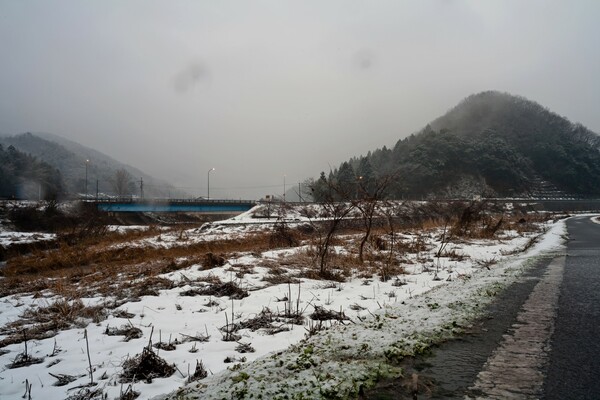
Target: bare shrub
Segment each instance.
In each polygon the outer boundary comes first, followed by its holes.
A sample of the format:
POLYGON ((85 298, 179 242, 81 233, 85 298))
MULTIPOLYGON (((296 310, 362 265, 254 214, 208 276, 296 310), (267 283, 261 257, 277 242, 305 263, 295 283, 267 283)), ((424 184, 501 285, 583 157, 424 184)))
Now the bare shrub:
POLYGON ((406 270, 403 267, 396 263, 392 262, 393 263, 386 263, 382 265, 379 269, 379 274, 381 281, 386 282, 393 278, 393 277, 398 275, 405 274, 406 270))
POLYGON ((112 315, 116 318, 130 319, 136 316, 135 315, 135 314, 128 312, 125 310, 118 310, 112 313, 112 315))
POLYGON ((319 306, 314 306, 314 312, 308 316, 313 320, 323 321, 330 320, 344 321, 349 319, 344 313, 343 311, 328 310, 323 307, 319 306))
POLYGON ((289 247, 293 247, 298 246, 299 242, 294 233, 288 226, 284 221, 279 221, 274 225, 269 241, 269 246, 272 248, 289 247))
POLYGON ((138 328, 130 324, 124 325, 119 328, 112 328, 107 325, 104 334, 111 336, 124 336, 123 341, 127 342, 133 339, 142 338, 142 331, 138 328))
POLYGON ((240 322, 240 329, 249 329, 253 332, 262 329, 273 328, 273 323, 278 322, 277 316, 267 307, 263 307, 260 313, 253 318, 240 322))
POLYGON ((206 378, 208 375, 208 373, 202 362, 197 360, 195 369, 193 374, 188 377, 187 381, 188 383, 206 378))
POLYGON ((316 320, 316 323, 313 319, 308 322, 308 326, 309 327, 305 328, 306 332, 306 337, 310 337, 315 335, 321 331, 326 329, 326 327, 323 320, 316 320))
POLYGON ((254 347, 251 346, 251 344, 247 343, 238 342, 238 346, 236 346, 235 350, 240 353, 254 353, 255 351, 254 347))
POLYGON ((48 373, 53 377, 58 380, 51 385, 59 387, 64 386, 80 378, 85 376, 85 374, 79 375, 57 374, 48 373))
POLYGON ((453 210, 456 216, 455 221, 450 230, 451 236, 459 237, 480 238, 491 238, 495 236, 504 223, 504 217, 501 209, 497 206, 486 201, 473 201, 465 205, 463 204, 461 213, 456 214, 456 208, 453 210), (500 216, 494 219, 494 215, 500 216))
POLYGON ((219 267, 224 265, 226 261, 224 257, 216 255, 211 252, 208 252, 204 257, 203 263, 202 265, 202 269, 211 269, 217 267, 219 267))
POLYGON ((25 351, 25 352, 18 354, 15 358, 8 366, 9 369, 19 368, 41 363, 45 360, 42 358, 33 357, 25 351))
POLYGON ((92 389, 85 387, 87 388, 81 388, 75 393, 67 397, 66 400, 105 400, 106 398, 101 388, 96 388, 92 389))
POLYGON ((168 351, 172 351, 176 350, 176 347, 177 343, 175 342, 158 342, 154 344, 153 347, 160 350, 168 351))
POLYGON ((142 352, 136 356, 125 361, 123 365, 123 371, 120 376, 120 382, 125 383, 134 383, 142 380, 150 384, 154 378, 165 378, 170 376, 174 373, 176 369, 173 365, 169 364, 150 349, 151 348, 145 347, 142 352))
POLYGON ((155 277, 147 277, 147 278, 135 283, 132 287, 132 295, 136 297, 149 296, 159 296, 159 290, 167 290, 171 289, 176 285, 170 280, 165 278, 155 277))
POLYGON ((338 282, 346 282, 347 277, 339 271, 333 270, 328 270, 321 272, 317 270, 312 269, 308 269, 301 272, 300 276, 308 279, 319 280, 328 280, 338 282))
POLYGON ((195 296, 199 295, 204 296, 213 296, 218 297, 229 296, 230 299, 242 299, 249 296, 249 292, 241 288, 233 281, 229 281, 229 282, 212 284, 206 287, 202 288, 195 288, 184 291, 180 293, 180 296, 195 296))
POLYGON ((41 363, 45 360, 42 358, 37 358, 30 355, 28 351, 27 340, 28 340, 27 333, 24 329, 22 333, 24 344, 24 350, 21 354, 20 352, 7 367, 11 369, 19 368, 41 363))
POLYGON ((236 324, 232 322, 230 325, 228 321, 227 321, 226 325, 220 329, 223 335, 222 337, 222 341, 227 342, 236 342, 242 339, 241 335, 237 334, 237 332, 239 329, 239 325, 236 324))
POLYGON ((141 393, 137 391, 134 390, 132 385, 129 385, 125 391, 120 393, 120 394, 117 400, 133 400, 137 398, 138 398, 141 393))

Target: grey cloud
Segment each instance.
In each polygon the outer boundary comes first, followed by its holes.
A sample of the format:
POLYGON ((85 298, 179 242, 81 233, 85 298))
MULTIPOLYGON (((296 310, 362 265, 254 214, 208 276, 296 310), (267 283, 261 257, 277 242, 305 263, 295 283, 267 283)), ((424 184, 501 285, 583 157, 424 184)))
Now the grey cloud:
POLYGON ((353 61, 358 68, 362 70, 367 70, 371 68, 375 64, 376 60, 375 54, 371 49, 367 48, 363 48, 354 53, 353 61))
POLYGON ((204 64, 200 63, 192 63, 175 75, 172 80, 172 84, 175 91, 179 93, 184 93, 190 90, 202 80, 207 78, 208 73, 207 69, 204 64))
POLYGON ((236 0, 159 2, 142 0, 108 0, 83 2, 79 0, 2 1, 0 24, 0 132, 11 134, 23 132, 52 132, 94 148, 199 195, 206 193, 207 169, 218 168, 211 176, 211 196, 258 198, 270 192, 273 185, 281 185, 284 173, 289 186, 352 157, 384 145, 391 147, 398 140, 418 130, 470 94, 494 88, 529 98, 600 133, 600 54, 598 50, 600 1, 529 0, 379 1, 346 0, 285 2, 240 1, 236 0))

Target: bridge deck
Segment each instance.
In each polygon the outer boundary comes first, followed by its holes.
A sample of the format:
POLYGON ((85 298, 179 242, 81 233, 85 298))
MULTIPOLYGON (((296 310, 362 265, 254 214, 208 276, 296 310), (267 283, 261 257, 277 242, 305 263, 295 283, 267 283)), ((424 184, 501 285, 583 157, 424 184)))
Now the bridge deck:
POLYGON ((239 213, 247 211, 257 204, 253 201, 221 200, 148 200, 122 199, 110 199, 104 200, 92 201, 99 210, 109 212, 188 212, 211 213, 239 213))

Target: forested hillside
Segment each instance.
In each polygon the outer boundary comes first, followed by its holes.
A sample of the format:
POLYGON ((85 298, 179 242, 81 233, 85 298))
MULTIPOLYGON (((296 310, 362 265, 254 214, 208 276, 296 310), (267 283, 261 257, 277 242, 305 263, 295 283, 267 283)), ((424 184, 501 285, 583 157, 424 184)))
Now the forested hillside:
MULTIPOLYGON (((536 191, 539 182, 546 182, 564 193, 580 196, 600 196, 600 137, 582 125, 573 123, 535 103, 524 98, 497 92, 484 92, 467 98, 443 116, 435 120, 418 133, 398 141, 392 150, 384 147, 344 163, 327 177, 323 173, 317 183, 317 187, 332 186, 349 189, 342 192, 355 193, 357 187, 364 187, 367 181, 373 186, 384 177, 394 177, 387 191, 388 197, 399 198, 491 196, 526 196, 536 191)), ((317 189, 317 198, 322 189, 317 189)))
POLYGON ((40 134, 24 133, 19 135, 0 137, 0 143, 6 147, 11 146, 20 151, 34 156, 59 170, 63 179, 65 192, 72 196, 83 194, 87 191, 88 195, 95 195, 97 189, 101 195, 103 194, 120 196, 141 195, 141 181, 143 180, 144 195, 150 197, 186 196, 180 191, 175 189, 167 183, 158 180, 133 167, 117 161, 104 154, 58 136, 49 134, 40 134))
POLYGON ((64 184, 60 173, 57 169, 46 163, 30 155, 19 151, 13 146, 8 146, 6 149, 0 144, 0 198, 7 199, 55 199, 64 193, 64 184))

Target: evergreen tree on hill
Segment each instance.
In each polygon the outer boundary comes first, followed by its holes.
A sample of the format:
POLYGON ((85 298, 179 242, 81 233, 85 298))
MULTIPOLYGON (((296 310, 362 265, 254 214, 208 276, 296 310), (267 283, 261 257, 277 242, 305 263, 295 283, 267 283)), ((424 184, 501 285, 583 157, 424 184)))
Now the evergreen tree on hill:
POLYGON ((0 197, 11 199, 55 199, 64 193, 64 187, 61 175, 58 170, 30 155, 21 152, 11 145, 6 150, 0 145, 0 197))
MULTIPOLYGON (((370 164, 373 177, 389 175, 397 177, 388 190, 388 196, 396 198, 406 197, 410 198, 439 197, 451 192, 457 194, 453 188, 466 187, 463 196, 470 196, 474 191, 499 196, 526 196, 535 189, 535 182, 542 180, 549 182, 564 192, 580 196, 600 196, 600 136, 579 124, 575 124, 535 103, 524 98, 504 93, 490 91, 470 96, 461 102, 447 113, 429 124, 420 132, 398 141, 392 150, 384 148, 370 152, 366 157, 355 159, 358 166, 356 176, 368 177, 368 173, 360 170, 367 168, 366 163, 370 164)), ((343 168, 344 180, 348 180, 347 161, 335 172, 333 179, 339 179, 343 168)))

